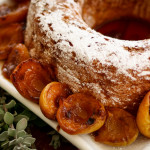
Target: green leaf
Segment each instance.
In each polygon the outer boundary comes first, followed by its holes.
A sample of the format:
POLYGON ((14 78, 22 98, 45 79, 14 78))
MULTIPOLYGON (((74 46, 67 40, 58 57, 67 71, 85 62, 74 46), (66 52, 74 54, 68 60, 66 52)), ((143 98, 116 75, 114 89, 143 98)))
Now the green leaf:
POLYGON ((9 112, 6 112, 4 116, 4 122, 9 125, 11 125, 12 124, 14 120, 14 116, 9 112))
POLYGON ((23 143, 28 143, 33 144, 35 142, 35 138, 29 137, 28 137, 24 139, 23 143))
POLYGON ((27 119, 23 118, 17 123, 16 128, 18 131, 25 130, 27 126, 27 119))
POLYGON ((22 143, 28 147, 31 147, 31 143, 25 142, 22 143))
POLYGON ((3 105, 0 104, 0 108, 3 109, 3 105))
POLYGON ((12 109, 11 108, 15 107, 16 103, 14 100, 12 100, 7 104, 4 106, 8 109, 12 109))
POLYGON ((13 140, 9 142, 9 146, 16 145, 17 141, 15 138, 14 140, 13 140))
POLYGON ((2 96, 4 97, 0 97, 0 104, 5 104, 6 98, 7 97, 2 96))
POLYGON ((58 141, 60 137, 60 135, 53 135, 53 140, 58 141))
POLYGON ((19 150, 18 146, 16 146, 12 149, 15 150, 19 150))
POLYGON ((8 137, 8 131, 5 131, 1 133, 0 136, 0 141, 5 141, 8 137))
POLYGON ((1 147, 8 147, 9 143, 9 141, 8 140, 4 141, 1 145, 1 147))
POLYGON ((17 134, 17 138, 22 137, 23 137, 27 134, 23 129, 22 131, 18 131, 17 134))
POLYGON ((4 115, 5 114, 0 114, 0 121, 3 121, 4 115))
POLYGON ((22 137, 24 138, 29 137, 33 137, 32 136, 31 134, 27 134, 22 137))
POLYGON ((3 125, 4 127, 4 122, 0 123, 0 129, 3 125))
POLYGON ((24 138, 20 137, 17 139, 16 138, 16 142, 19 144, 21 144, 23 142, 24 138))
POLYGON ((56 148, 60 147, 60 139, 59 141, 60 137, 59 135, 53 135, 52 138, 50 145, 51 145, 55 148, 53 149, 58 149, 56 148))
POLYGON ((34 144, 35 140, 34 138, 31 137, 33 136, 29 134, 24 130, 26 129, 28 120, 34 120, 38 117, 35 115, 29 110, 24 106, 18 102, 14 102, 16 101, 12 100, 11 101, 12 97, 0 88, 0 130, 4 131, 6 132, 1 133, 0 136, 0 150, 2 149, 5 150, 34 150, 30 148, 33 142, 34 144), (14 129, 13 125, 14 121, 16 124, 16 129, 14 129), (4 107, 6 108, 6 112, 4 111, 4 107), (21 113, 22 114, 16 115, 19 113, 21 113), (24 110, 24 112, 22 113, 21 112, 24 110), (3 147, 3 148, 1 147, 2 145, 3 147), (20 107, 21 106, 23 107, 20 107), (14 109, 11 109, 12 108, 14 109))
POLYGON ((5 113, 3 109, 1 107, 0 109, 0 114, 4 114, 5 113))
POLYGON ((9 128, 8 131, 8 135, 15 138, 16 134, 16 129, 9 128))
POLYGON ((4 117, 4 113, 5 113, 3 109, 1 107, 0 109, 0 121, 2 121, 4 117))
POLYGON ((18 113, 16 111, 12 114, 15 116, 17 116, 18 113))
POLYGON ((28 122, 29 118, 27 116, 23 115, 18 115, 14 118, 14 122, 18 122, 23 118, 25 118, 28 122))
POLYGON ((51 131, 47 134, 52 135, 56 134, 58 133, 54 130, 51 131))

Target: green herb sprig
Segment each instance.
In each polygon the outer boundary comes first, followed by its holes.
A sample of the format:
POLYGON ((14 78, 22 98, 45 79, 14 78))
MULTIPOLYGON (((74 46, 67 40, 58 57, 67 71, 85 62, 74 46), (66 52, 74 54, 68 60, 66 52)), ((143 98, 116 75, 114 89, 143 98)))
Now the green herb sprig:
POLYGON ((9 100, 4 96, 8 94, 4 92, 3 93, 1 89, 0 101, 0 149, 7 150, 35 150, 31 148, 34 143, 36 139, 32 137, 32 135, 27 133, 26 130, 28 123, 29 118, 26 116, 21 114, 17 114, 17 113, 15 110, 16 102, 13 100, 9 100))
POLYGON ((52 141, 51 139, 50 145, 53 146, 54 149, 58 149, 61 145, 61 143, 68 143, 68 140, 66 139, 56 131, 54 130, 53 130, 48 133, 48 134, 52 136, 52 141))
POLYGON ((6 92, 1 88, 0 89, 0 150, 35 150, 35 142, 35 138, 33 138, 31 134, 27 134, 32 132, 31 131, 31 126, 35 126, 43 129, 47 128, 47 134, 51 140, 50 144, 49 145, 53 146, 54 149, 58 149, 60 147, 62 143, 68 143, 68 141, 56 131, 49 126, 26 107, 22 104, 13 98, 10 94, 6 92))

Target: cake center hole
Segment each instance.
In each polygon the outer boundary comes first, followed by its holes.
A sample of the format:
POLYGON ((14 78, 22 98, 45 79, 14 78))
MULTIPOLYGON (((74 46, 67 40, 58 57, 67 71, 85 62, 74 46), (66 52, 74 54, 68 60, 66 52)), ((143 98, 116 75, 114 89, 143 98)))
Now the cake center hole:
POLYGON ((146 21, 142 19, 132 18, 120 18, 120 19, 107 22, 108 23, 103 23, 103 24, 96 27, 95 30, 98 32, 102 33, 104 35, 115 38, 123 40, 133 40, 131 41, 138 40, 149 39, 150 37, 150 22, 146 21))

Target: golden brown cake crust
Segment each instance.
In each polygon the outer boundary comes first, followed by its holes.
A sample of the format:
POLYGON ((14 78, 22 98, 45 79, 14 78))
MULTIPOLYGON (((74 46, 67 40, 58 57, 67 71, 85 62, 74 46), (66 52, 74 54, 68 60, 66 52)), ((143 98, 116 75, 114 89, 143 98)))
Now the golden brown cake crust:
MULTIPOLYGON (((89 0, 32 0, 30 6, 28 15, 25 42, 30 51, 31 56, 36 58, 45 63, 55 66, 56 75, 59 81, 68 84, 73 92, 80 92, 89 93, 98 99, 106 106, 118 107, 131 110, 135 110, 143 97, 150 88, 150 40, 136 41, 127 41, 119 40, 107 37, 100 34, 90 28, 96 25, 95 15, 88 14, 88 4, 90 4, 89 9, 96 4, 91 4, 89 0)), ((97 0, 99 6, 103 5, 103 11, 109 6, 109 10, 113 10, 119 6, 113 2, 118 0, 111 1, 107 0, 97 0)), ((133 13, 136 17, 143 14, 138 12, 139 0, 128 0, 130 5, 135 5, 131 13, 133 13)), ((128 7, 124 7, 124 13, 119 15, 125 16, 130 11, 127 11, 128 7)), ((103 20, 103 21, 109 19, 106 15, 103 20)), ((150 6, 148 1, 145 0, 146 5, 150 6)), ((121 4, 125 1, 120 0, 121 4)), ((118 14, 112 14, 113 17, 118 14)), ((143 15, 143 16, 147 17, 147 15, 143 15)))

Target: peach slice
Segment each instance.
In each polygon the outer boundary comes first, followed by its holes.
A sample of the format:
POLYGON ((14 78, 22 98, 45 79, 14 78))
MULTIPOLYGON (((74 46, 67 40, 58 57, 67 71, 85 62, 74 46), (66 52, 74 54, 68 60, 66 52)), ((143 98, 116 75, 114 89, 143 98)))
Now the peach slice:
POLYGON ((15 23, 13 24, 8 25, 4 27, 1 27, 0 30, 0 60, 6 59, 12 48, 13 47, 18 43, 22 43, 24 39, 24 24, 20 23, 22 24, 15 23))
POLYGON ((48 70, 38 61, 34 59, 30 58, 30 59, 24 61, 19 64, 15 69, 11 75, 11 80, 14 85, 21 95, 28 99, 37 103, 39 102, 39 99, 41 92, 46 85, 52 81, 51 77, 48 70))
POLYGON ((98 100, 87 94, 79 93, 71 95, 70 96, 62 101, 60 101, 60 105, 57 112, 57 120, 61 128, 66 132, 70 134, 81 134, 90 133, 97 130, 104 124, 106 116, 106 114, 104 106, 98 100))
POLYGON ((3 26, 8 25, 12 23, 23 21, 27 20, 26 19, 27 14, 30 1, 31 0, 23 0, 19 2, 16 2, 14 6, 10 7, 6 5, 4 5, 0 6, 0 26, 3 26))
POLYGON ((99 129, 99 130, 94 133, 95 137, 95 141, 114 146, 125 146, 130 144, 135 141, 138 135, 138 129, 136 125, 136 122, 134 116, 133 116, 124 110, 123 109, 115 108, 108 108, 107 111, 108 113, 106 121, 103 126, 103 127, 99 129))
POLYGON ((48 118, 54 120, 56 120, 56 115, 59 105, 59 100, 62 99, 67 98, 71 93, 71 92, 67 85, 65 84, 63 84, 59 82, 52 82, 48 84, 42 91, 40 96, 40 100, 39 102, 42 113, 48 118))
POLYGON ((149 138, 150 138, 150 92, 148 92, 145 96, 140 105, 138 110, 136 119, 138 128, 139 128, 139 131, 145 136, 149 138))
POLYGON ((21 44, 17 44, 16 47, 15 45, 8 56, 8 58, 5 62, 2 69, 2 72, 5 77, 9 79, 11 74, 17 65, 23 61, 29 58, 30 56, 28 50, 25 45, 20 43, 21 44))

